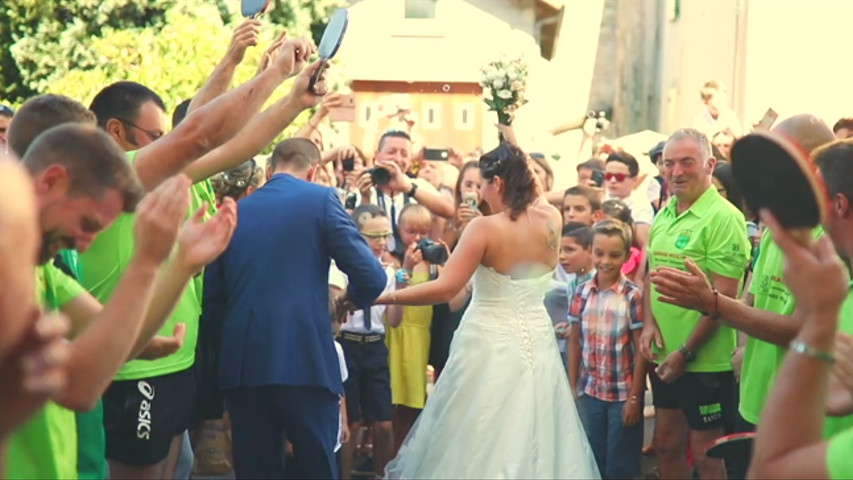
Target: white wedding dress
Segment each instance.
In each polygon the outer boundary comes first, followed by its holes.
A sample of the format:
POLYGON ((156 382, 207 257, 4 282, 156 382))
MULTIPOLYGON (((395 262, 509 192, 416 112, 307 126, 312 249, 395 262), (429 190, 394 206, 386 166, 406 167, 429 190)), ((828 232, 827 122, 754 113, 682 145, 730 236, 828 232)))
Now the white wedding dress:
POLYGON ((386 477, 394 479, 467 478, 490 479, 522 479, 601 478, 572 398, 563 365, 558 354, 552 323, 543 305, 543 298, 550 285, 551 273, 530 279, 513 279, 481 265, 475 272, 473 298, 453 338, 448 362, 416 423, 406 439, 398 455, 386 468, 386 477))

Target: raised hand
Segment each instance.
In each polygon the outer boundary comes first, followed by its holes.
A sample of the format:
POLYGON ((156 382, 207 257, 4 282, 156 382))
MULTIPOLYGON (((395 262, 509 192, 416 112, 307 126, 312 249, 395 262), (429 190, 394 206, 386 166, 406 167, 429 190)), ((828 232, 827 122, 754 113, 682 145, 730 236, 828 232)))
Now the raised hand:
POLYGON ((337 92, 330 92, 326 94, 319 106, 318 113, 324 117, 328 115, 331 109, 339 107, 343 105, 343 98, 341 94, 337 92))
POLYGON ((3 407, 0 413, 0 440, 16 429, 48 400, 60 393, 67 381, 66 363, 68 356, 68 346, 65 338, 70 330, 70 322, 63 314, 42 315, 38 310, 33 310, 31 325, 23 339, 0 364, 0 403, 3 407))
POLYGON ((310 40, 303 38, 295 38, 285 40, 275 55, 273 63, 285 76, 291 77, 302 71, 305 64, 312 55, 316 52, 316 48, 310 40))
POLYGON ((413 243, 406 249, 404 258, 403 267, 405 270, 412 271, 415 265, 423 262, 423 258, 422 251, 417 248, 417 243, 413 243))
POLYGON ((198 272, 206 265, 216 259, 225 249, 230 241, 236 225, 236 204, 233 199, 226 197, 215 216, 205 222, 202 219, 208 205, 203 205, 191 218, 186 221, 178 239, 178 253, 177 260, 191 272, 198 272))
POLYGON ((649 277, 651 282, 660 294, 659 301, 698 311, 707 312, 714 307, 715 299, 715 294, 707 277, 698 265, 691 259, 687 258, 683 261, 687 272, 668 267, 660 267, 650 272, 649 277))
POLYGON ((245 57, 245 54, 248 47, 257 45, 261 24, 260 20, 251 19, 247 19, 234 32, 231 43, 224 59, 233 65, 237 65, 241 63, 245 57))
POLYGON ((287 31, 285 30, 279 35, 265 52, 261 58, 256 75, 266 70, 271 65, 274 63, 279 51, 286 40, 287 31))
POLYGON ((401 192, 405 193, 411 190, 412 186, 412 182, 405 174, 394 160, 381 160, 376 162, 376 166, 383 168, 389 172, 391 178, 388 184, 388 187, 395 192, 401 192))
POLYGON ((305 68, 294 81, 292 88, 288 96, 296 101, 299 106, 304 109, 310 108, 317 105, 326 93, 327 88, 325 79, 328 68, 324 69, 313 89, 309 89, 310 82, 311 78, 316 70, 321 67, 323 61, 317 61, 305 68))
POLYGON ((156 189, 146 195, 137 207, 134 231, 136 250, 136 254, 157 264, 161 263, 170 255, 181 224, 185 216, 190 203, 190 179, 184 175, 179 175, 168 179, 156 189))

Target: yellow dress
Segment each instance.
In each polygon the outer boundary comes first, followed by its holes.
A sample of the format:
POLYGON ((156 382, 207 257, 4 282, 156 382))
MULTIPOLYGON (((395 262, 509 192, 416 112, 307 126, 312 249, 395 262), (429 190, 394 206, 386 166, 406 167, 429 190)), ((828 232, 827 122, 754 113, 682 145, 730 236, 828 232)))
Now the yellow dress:
MULTIPOLYGON (((392 404, 406 406, 412 408, 421 409, 425 406, 426 394, 426 370, 428 363, 430 344, 430 332, 433 306, 405 306, 403 312, 402 323, 397 327, 388 328, 386 334, 386 341, 389 353, 389 364, 392 398, 392 404)), ((429 272, 420 272, 412 275, 410 285, 416 285, 429 281, 429 272)))

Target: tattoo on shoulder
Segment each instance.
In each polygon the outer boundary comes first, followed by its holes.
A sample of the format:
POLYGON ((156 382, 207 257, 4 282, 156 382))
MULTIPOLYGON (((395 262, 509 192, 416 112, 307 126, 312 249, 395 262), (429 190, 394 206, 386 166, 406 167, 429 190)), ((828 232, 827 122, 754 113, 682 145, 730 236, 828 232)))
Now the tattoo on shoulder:
POLYGON ((547 245, 549 249, 554 250, 558 250, 560 239, 560 231, 556 224, 552 219, 547 222, 548 233, 547 231, 547 245))

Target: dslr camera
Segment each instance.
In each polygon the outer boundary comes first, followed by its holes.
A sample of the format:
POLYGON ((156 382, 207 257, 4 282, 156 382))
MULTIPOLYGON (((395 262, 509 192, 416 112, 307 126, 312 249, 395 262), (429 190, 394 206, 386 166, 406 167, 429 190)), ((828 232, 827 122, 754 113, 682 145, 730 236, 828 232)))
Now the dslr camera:
POLYGON ((391 180, 391 175, 389 171, 381 167, 374 167, 368 170, 369 175, 370 174, 372 182, 375 186, 381 186, 388 185, 391 180))
POLYGON ((447 250, 443 245, 439 244, 428 238, 422 238, 417 245, 417 249, 421 251, 424 260, 432 264, 441 265, 445 264, 449 257, 447 250))

